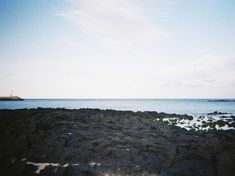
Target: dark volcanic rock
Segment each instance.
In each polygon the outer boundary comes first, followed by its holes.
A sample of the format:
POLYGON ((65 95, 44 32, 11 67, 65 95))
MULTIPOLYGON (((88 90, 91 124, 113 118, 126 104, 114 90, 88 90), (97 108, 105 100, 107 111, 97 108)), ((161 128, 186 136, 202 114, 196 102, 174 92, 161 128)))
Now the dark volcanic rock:
MULTIPOLYGON (((142 112, 120 111, 92 109, 69 110, 63 109, 41 109, 21 110, 0 110, 0 175, 7 176, 32 176, 37 175, 44 176, 111 175, 147 175, 168 176, 175 175, 220 176, 235 175, 235 131, 231 130, 225 131, 215 131, 203 132, 187 131, 178 127, 168 125, 161 120, 157 121, 154 119, 177 117, 187 119, 192 119, 192 116, 149 112, 142 112), (40 163, 53 163, 42 168, 38 167, 40 163), (40 173, 35 173, 40 168, 40 173), (31 162, 36 164, 29 164, 31 162)), ((221 122, 221 126, 225 125, 221 122)))

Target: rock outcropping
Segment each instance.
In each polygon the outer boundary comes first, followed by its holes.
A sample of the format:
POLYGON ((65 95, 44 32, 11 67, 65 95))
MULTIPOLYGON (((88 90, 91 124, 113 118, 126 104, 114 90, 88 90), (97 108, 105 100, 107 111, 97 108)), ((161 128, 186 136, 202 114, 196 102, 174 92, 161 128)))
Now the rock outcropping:
POLYGON ((47 176, 73 176, 96 175, 145 175, 168 176, 174 175, 187 176, 191 175, 200 176, 229 176, 235 175, 235 130, 220 131, 212 130, 207 132, 201 131, 188 131, 179 127, 169 125, 161 120, 156 121, 155 118, 169 118, 173 117, 184 118, 191 118, 190 116, 150 112, 137 112, 90 109, 70 110, 63 109, 26 109, 22 110, 0 110, 0 175, 7 176, 32 176, 36 175, 47 176))

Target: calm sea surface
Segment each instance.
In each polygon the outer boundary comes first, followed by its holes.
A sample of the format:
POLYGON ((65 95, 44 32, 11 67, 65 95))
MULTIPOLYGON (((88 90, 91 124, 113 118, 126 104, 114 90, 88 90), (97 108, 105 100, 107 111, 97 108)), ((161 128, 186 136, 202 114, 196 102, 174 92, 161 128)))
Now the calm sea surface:
POLYGON ((225 112, 235 114, 235 101, 223 102, 211 102, 206 99, 27 99, 23 101, 0 101, 0 109, 12 109, 35 108, 39 107, 48 108, 66 108, 70 109, 89 108, 109 109, 120 110, 145 111, 153 111, 170 113, 174 113, 194 115, 205 115, 208 113, 216 111, 225 112))

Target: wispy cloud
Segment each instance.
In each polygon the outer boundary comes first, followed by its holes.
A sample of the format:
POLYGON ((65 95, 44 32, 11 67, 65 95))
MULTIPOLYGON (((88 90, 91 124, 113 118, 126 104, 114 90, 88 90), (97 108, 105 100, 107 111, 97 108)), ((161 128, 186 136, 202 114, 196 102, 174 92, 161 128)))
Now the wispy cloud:
POLYGON ((168 33, 159 27, 156 23, 152 21, 151 17, 154 15, 149 13, 154 11, 158 17, 168 15, 174 12, 174 7, 177 1, 170 0, 164 1, 156 1, 148 0, 148 3, 142 3, 141 1, 127 0, 71 0, 67 1, 70 8, 57 14, 67 19, 74 25, 78 26, 79 30, 85 34, 89 38, 101 45, 107 49, 115 51, 123 51, 133 49, 139 49, 144 46, 148 44, 153 44, 159 41, 168 35, 168 33))
MULTIPOLYGON (((117 69, 115 65, 107 65, 105 73, 98 78, 103 81, 106 75, 110 75, 109 81, 114 78, 125 85, 136 88, 140 93, 144 90, 149 90, 149 92, 155 92, 156 89, 160 92, 168 92, 170 96, 196 96, 200 97, 200 93, 194 91, 203 92, 209 96, 217 96, 217 92, 222 92, 226 91, 231 93, 231 84, 235 82, 233 75, 235 75, 234 57, 217 56, 210 54, 195 59, 192 52, 191 58, 180 58, 178 62, 171 63, 171 59, 178 56, 168 55, 167 62, 165 63, 162 55, 154 51, 164 40, 169 38, 173 34, 169 34, 159 22, 166 20, 179 11, 179 5, 184 1, 178 0, 148 0, 144 1, 136 0, 69 0, 68 3, 68 9, 61 12, 58 15, 66 19, 79 29, 79 32, 89 40, 89 42, 98 45, 111 55, 107 56, 113 58, 115 57, 133 59, 129 64, 127 60, 124 61, 129 66, 127 70, 123 67, 117 69), (122 70, 123 76, 120 78, 119 70, 122 70), (148 58, 152 58, 151 62, 147 63, 148 58), (144 82, 144 85, 139 85, 139 82, 144 82), (137 64, 138 56, 141 61, 137 64), (175 95, 176 91, 180 95, 175 95)), ((82 44, 75 45, 76 41, 72 41, 73 46, 82 46, 82 44)), ((171 53, 171 48, 167 46, 166 51, 171 53)))
POLYGON ((215 87, 213 88, 230 87, 231 89, 231 83, 235 83, 235 79, 233 75, 235 75, 235 57, 231 56, 218 56, 210 54, 208 54, 203 56, 200 58, 196 58, 194 62, 186 63, 184 65, 184 69, 181 68, 183 67, 176 67, 173 72, 176 78, 178 78, 174 80, 182 80, 183 82, 181 85, 182 87, 190 85, 198 86, 210 88, 215 87))

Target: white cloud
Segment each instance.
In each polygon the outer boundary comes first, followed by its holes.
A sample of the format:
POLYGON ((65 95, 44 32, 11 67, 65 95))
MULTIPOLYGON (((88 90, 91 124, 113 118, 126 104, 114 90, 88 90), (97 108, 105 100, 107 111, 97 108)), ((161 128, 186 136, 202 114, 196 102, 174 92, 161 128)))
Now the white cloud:
POLYGON ((157 4, 150 0, 144 5, 140 1, 128 0, 70 0, 68 2, 70 6, 67 10, 57 15, 62 16, 69 20, 74 25, 78 26, 79 30, 95 43, 102 46, 106 49, 113 51, 123 52, 124 55, 126 51, 130 52, 134 52, 134 49, 140 49, 149 45, 153 44, 157 42, 168 35, 165 31, 160 28, 156 23, 151 20, 152 15, 165 15, 173 11, 172 6, 174 6, 173 0, 169 0, 164 3, 161 1, 157 1, 157 4), (155 5, 155 14, 149 14, 153 11, 152 7, 146 5, 155 5))
POLYGON ((202 96, 203 97, 207 96, 208 97, 230 97, 235 95, 235 86, 234 88, 235 80, 235 57, 227 56, 217 56, 209 54, 196 59, 195 60, 187 63, 182 63, 180 67, 180 65, 176 66, 171 70, 171 74, 168 75, 174 75, 169 79, 163 80, 164 86, 174 88, 176 91, 177 89, 184 94, 183 91, 190 92, 198 97, 202 96))
POLYGON ((186 98, 194 97, 199 98, 220 97, 222 98, 235 96, 235 57, 222 57, 211 55, 206 55, 187 63, 179 63, 178 65, 168 64, 168 67, 158 68, 154 65, 143 66, 139 65, 132 66, 131 64, 116 66, 118 65, 103 65, 103 63, 97 64, 76 62, 66 62, 66 61, 54 63, 54 61, 41 62, 38 58, 36 62, 12 63, 0 64, 1 73, 0 78, 2 85, 0 94, 9 94, 9 90, 13 89, 16 94, 26 97, 34 97, 35 95, 42 98, 48 97, 61 98, 67 97, 68 98, 133 98, 186 98), (25 85, 30 87, 25 93, 25 85))

